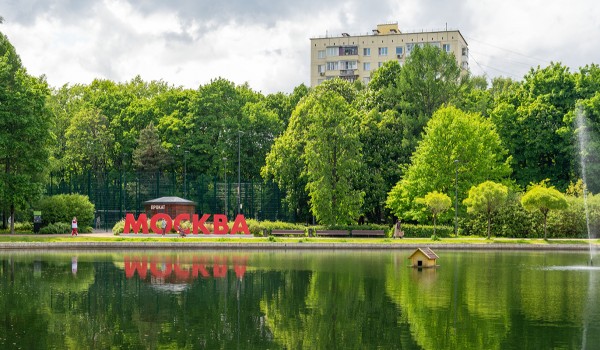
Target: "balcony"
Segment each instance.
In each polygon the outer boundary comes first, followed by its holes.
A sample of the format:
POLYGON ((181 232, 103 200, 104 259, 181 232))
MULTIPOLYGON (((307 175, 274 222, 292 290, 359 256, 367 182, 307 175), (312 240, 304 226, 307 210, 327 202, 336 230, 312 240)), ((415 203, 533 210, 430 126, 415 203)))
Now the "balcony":
POLYGON ((345 77, 357 75, 356 72, 356 70, 352 69, 347 69, 345 70, 340 70, 340 75, 341 77, 345 77))

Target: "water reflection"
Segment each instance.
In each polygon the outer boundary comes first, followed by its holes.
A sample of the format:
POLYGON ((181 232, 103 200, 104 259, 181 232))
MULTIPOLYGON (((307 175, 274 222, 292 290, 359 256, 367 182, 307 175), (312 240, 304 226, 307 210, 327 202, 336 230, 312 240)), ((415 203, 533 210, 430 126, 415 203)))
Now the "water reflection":
POLYGON ((600 343, 600 309, 596 307, 599 282, 597 270, 579 271, 576 262, 585 260, 585 253, 441 252, 438 268, 421 270, 408 267, 408 251, 345 251, 177 252, 138 252, 89 252, 5 254, 0 257, 0 347, 93 349, 116 348, 245 348, 268 349, 339 348, 350 349, 383 348, 422 349, 467 348, 496 349, 527 348, 590 348, 600 343))

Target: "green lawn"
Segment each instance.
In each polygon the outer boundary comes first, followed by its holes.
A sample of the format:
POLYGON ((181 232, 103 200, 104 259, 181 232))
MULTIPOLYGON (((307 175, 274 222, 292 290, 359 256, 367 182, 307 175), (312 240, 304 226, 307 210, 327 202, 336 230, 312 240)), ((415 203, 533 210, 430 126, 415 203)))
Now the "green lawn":
POLYGON ((203 242, 250 243, 337 243, 360 244, 426 244, 430 245, 441 244, 495 244, 499 245, 508 244, 555 245, 586 244, 591 243, 595 245, 600 245, 600 239, 551 239, 547 241, 537 238, 530 239, 520 238, 497 238, 487 239, 483 237, 460 237, 444 238, 434 241, 429 238, 406 238, 402 239, 380 238, 352 238, 337 237, 333 238, 295 237, 247 237, 231 236, 215 237, 189 236, 185 238, 173 237, 163 237, 158 235, 130 236, 116 236, 100 237, 81 234, 76 238, 69 235, 48 235, 18 234, 14 235, 6 234, 0 234, 0 242, 73 242, 77 241, 92 242, 203 242))

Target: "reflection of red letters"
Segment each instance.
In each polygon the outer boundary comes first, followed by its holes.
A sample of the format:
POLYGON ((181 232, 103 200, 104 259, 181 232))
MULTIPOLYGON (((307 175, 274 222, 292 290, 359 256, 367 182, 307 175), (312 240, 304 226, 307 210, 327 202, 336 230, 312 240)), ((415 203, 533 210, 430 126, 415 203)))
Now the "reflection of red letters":
MULTIPOLYGON (((136 272, 142 280, 146 279, 148 268, 153 278, 167 279, 173 274, 176 280, 186 280, 198 278, 199 274, 202 278, 210 278, 211 276, 206 266, 212 263, 212 275, 215 278, 222 278, 227 276, 230 260, 226 257, 214 257, 211 262, 205 257, 194 256, 191 261, 191 267, 183 267, 182 264, 190 264, 187 260, 173 262, 170 257, 153 257, 149 263, 147 256, 139 257, 124 256, 124 263, 125 275, 128 279, 134 277, 136 272)), ((245 274, 247 267, 247 256, 233 256, 232 260, 233 264, 233 269, 237 278, 242 278, 245 274)))
POLYGON ((173 265, 169 262, 162 263, 158 262, 154 259, 150 264, 150 270, 152 275, 157 278, 165 278, 171 275, 173 265), (160 269, 157 265, 162 265, 160 269))
POLYGON ((192 277, 195 278, 197 277, 199 272, 200 272, 201 276, 205 278, 211 277, 206 269, 206 259, 204 258, 200 258, 194 257, 193 261, 192 270, 192 277))
POLYGON ((214 231, 215 234, 227 234, 228 232, 227 218, 225 215, 221 214, 215 214, 213 219, 214 231))
POLYGON ((216 279, 217 278, 225 277, 227 272, 227 261, 225 258, 221 258, 215 257, 214 260, 213 271, 213 275, 216 279))
POLYGON ((248 257, 246 256, 243 257, 235 256, 234 255, 233 260, 234 269, 236 276, 236 277, 241 278, 243 277, 246 271, 248 257))
POLYGON ((134 214, 128 213, 125 218, 124 231, 125 234, 129 233, 131 228, 133 229, 134 233, 138 233, 141 227, 143 233, 148 233, 147 217, 146 214, 140 214, 137 221, 135 219, 133 215, 134 214))
POLYGON ((177 278, 179 279, 186 280, 189 278, 190 274, 190 273, 189 269, 183 269, 178 265, 180 264, 174 264, 173 267, 173 269, 177 278))
POLYGON ((145 279, 146 277, 148 267, 146 258, 140 258, 130 260, 130 256, 124 256, 124 262, 125 272, 126 278, 132 278, 137 270, 137 272, 141 279, 145 279))
POLYGON ((200 228, 203 234, 209 234, 210 232, 206 226, 204 225, 210 216, 209 214, 204 214, 200 220, 198 220, 198 215, 194 213, 193 218, 193 234, 198 234, 198 227, 200 228))
POLYGON ((245 234, 249 234, 250 232, 244 217, 242 214, 238 214, 236 218, 232 227, 231 234, 235 234, 239 232, 243 232, 245 234))

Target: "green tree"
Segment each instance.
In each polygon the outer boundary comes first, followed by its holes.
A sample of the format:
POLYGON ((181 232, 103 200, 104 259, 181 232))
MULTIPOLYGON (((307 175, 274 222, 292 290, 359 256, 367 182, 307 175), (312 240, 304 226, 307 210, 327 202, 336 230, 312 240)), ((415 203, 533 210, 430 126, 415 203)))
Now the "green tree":
POLYGON ((80 173, 85 170, 90 170, 96 172, 104 172, 110 170, 113 164, 110 156, 112 144, 112 138, 110 134, 109 127, 108 118, 101 114, 100 110, 93 108, 83 108, 76 113, 71 119, 65 134, 66 140, 67 138, 65 156, 68 169, 75 173, 80 173))
POLYGON ((429 117, 442 105, 450 102, 457 96, 460 73, 460 69, 458 66, 454 55, 444 52, 439 48, 432 45, 426 45, 422 47, 415 45, 400 72, 398 85, 401 94, 408 107, 411 115, 424 115, 429 117))
POLYGON ((364 194, 357 189, 358 171, 361 156, 357 114, 350 104, 355 95, 350 83, 335 79, 321 84, 300 102, 294 111, 285 132, 276 139, 266 158, 266 163, 260 172, 265 179, 273 179, 286 194, 286 200, 291 208, 296 208, 296 215, 306 219, 307 201, 310 201, 310 210, 322 223, 347 223, 357 217, 364 194))
POLYGON ((467 213, 482 213, 486 215, 487 219, 487 238, 490 239, 491 235, 491 222, 493 213, 505 202, 508 195, 508 188, 501 184, 491 181, 487 181, 471 188, 468 193, 468 197, 463 202, 467 207, 467 213))
POLYGON ((575 78, 564 65, 553 63, 549 67, 533 69, 525 76, 522 84, 511 85, 498 95, 496 106, 490 114, 505 145, 513 157, 512 161, 513 175, 518 184, 522 186, 548 178, 562 188, 566 188, 571 179, 576 162, 573 146, 572 125, 566 115, 574 108, 576 100, 575 78))
POLYGON ((307 134, 307 140, 304 156, 308 181, 307 186, 312 212, 320 222, 331 225, 338 224, 348 224, 356 220, 363 201, 364 193, 356 189, 357 185, 357 175, 360 168, 361 146, 358 134, 356 111, 339 95, 332 91, 325 91, 312 97, 316 99, 314 106, 309 113, 311 121, 307 134))
POLYGON ((472 186, 487 180, 501 180, 510 174, 509 158, 491 121, 473 113, 465 113, 454 107, 446 107, 438 110, 433 116, 425 128, 425 134, 412 157, 412 164, 406 169, 402 178, 389 193, 386 203, 395 215, 410 220, 423 220, 421 211, 414 207, 414 198, 422 197, 427 193, 437 190, 443 193, 451 193, 455 188, 455 177, 457 177, 458 194, 461 202, 465 197, 467 190, 472 186))
POLYGON ((47 99, 50 93, 46 81, 42 78, 36 78, 28 75, 19 57, 5 35, 0 32, 0 170, 0 206, 4 214, 3 226, 6 227, 6 217, 12 217, 10 231, 14 234, 14 213, 17 208, 23 208, 41 195, 49 161, 49 151, 52 139, 52 119, 50 111, 46 104, 47 99))
POLYGON ((137 147, 133 153, 133 163, 135 168, 140 171, 155 172, 163 169, 172 161, 169 155, 162 146, 156 129, 152 121, 148 126, 141 131, 137 147))
POLYGON ((433 236, 436 237, 436 224, 438 215, 448 210, 451 206, 452 202, 449 196, 445 194, 435 191, 427 193, 423 198, 415 198, 415 203, 425 205, 432 215, 434 228, 433 236))
POLYGON ((547 217, 550 210, 562 210, 566 209, 568 205, 564 195, 553 187, 546 187, 545 183, 535 185, 530 188, 521 199, 521 203, 526 210, 533 211, 539 211, 543 214, 544 232, 544 239, 547 240, 547 217))

